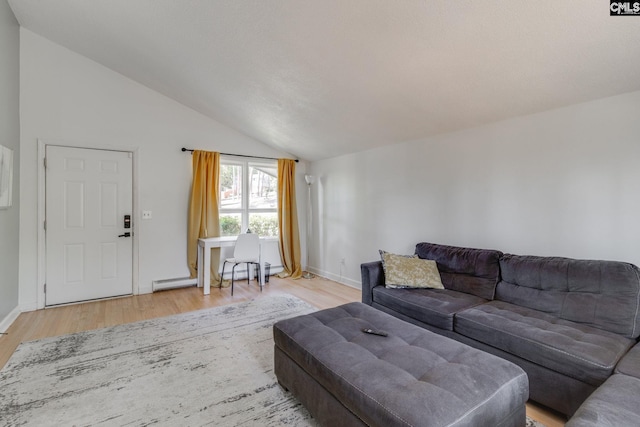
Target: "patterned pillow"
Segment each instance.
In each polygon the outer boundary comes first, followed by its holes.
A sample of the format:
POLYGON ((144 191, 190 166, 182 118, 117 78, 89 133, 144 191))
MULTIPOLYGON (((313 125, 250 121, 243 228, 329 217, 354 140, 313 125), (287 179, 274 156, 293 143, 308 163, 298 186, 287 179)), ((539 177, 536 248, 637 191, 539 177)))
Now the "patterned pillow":
POLYGON ((444 289, 437 266, 436 262, 432 260, 419 259, 416 255, 410 256, 393 254, 380 250, 385 277, 385 287, 390 288, 425 288, 444 289))

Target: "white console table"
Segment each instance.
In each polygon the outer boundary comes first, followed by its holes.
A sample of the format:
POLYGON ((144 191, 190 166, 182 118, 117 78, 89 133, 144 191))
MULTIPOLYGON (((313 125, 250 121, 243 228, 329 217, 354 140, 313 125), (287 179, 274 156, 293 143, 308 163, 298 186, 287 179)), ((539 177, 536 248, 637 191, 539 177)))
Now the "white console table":
MULTIPOLYGON (((203 295, 210 295, 210 252, 212 248, 230 247, 234 247, 238 236, 224 236, 220 237, 202 238, 198 239, 198 255, 197 259, 198 267, 198 287, 203 287, 203 295)), ((259 258, 260 272, 259 282, 261 287, 264 283, 264 270, 263 247, 264 243, 273 242, 278 242, 278 237, 260 237, 260 253, 259 258)))

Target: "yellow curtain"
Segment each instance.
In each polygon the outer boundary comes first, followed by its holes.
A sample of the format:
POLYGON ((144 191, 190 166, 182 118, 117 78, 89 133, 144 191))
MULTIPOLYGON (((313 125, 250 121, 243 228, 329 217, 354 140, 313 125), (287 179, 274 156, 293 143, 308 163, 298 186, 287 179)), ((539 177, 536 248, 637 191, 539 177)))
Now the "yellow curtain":
MULTIPOLYGON (((218 208, 219 204, 219 153, 196 150, 192 153, 193 177, 189 209, 188 228, 188 262, 191 278, 197 277, 197 260, 198 238, 213 237, 219 237, 220 232, 218 208)), ((213 248, 211 252, 211 283, 216 285, 220 282, 219 270, 220 248, 213 248)))
POLYGON ((278 159, 278 210, 279 232, 279 245, 283 263, 284 271, 277 276, 282 277, 290 277, 296 279, 302 276, 301 257, 295 191, 295 161, 288 159, 278 159))

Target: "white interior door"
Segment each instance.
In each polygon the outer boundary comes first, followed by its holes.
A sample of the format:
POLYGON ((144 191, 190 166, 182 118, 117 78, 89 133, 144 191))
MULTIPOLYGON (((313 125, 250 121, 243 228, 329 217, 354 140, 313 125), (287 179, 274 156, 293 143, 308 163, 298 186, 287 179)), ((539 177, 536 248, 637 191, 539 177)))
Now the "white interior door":
POLYGON ((45 302, 46 306, 131 294, 132 290, 132 242, 133 228, 125 228, 125 215, 132 215, 132 153, 125 152, 52 146, 46 146, 46 287, 45 302))

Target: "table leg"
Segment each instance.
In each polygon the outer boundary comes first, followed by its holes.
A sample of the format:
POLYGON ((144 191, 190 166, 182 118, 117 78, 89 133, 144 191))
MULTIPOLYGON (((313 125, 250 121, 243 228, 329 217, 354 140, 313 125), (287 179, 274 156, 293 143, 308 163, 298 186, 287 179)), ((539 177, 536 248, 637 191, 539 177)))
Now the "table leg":
POLYGON ((199 245, 198 244, 197 255, 197 287, 203 287, 203 267, 202 269, 203 261, 203 248, 199 245))
POLYGON ((205 295, 210 295, 210 267, 211 261, 210 263, 211 257, 210 248, 207 249, 206 244, 203 250, 204 254, 203 255, 204 260, 203 264, 203 288, 204 286, 203 293, 205 295))
POLYGON ((262 254, 262 245, 260 245, 259 252, 259 266, 260 264, 259 273, 259 285, 261 289, 265 282, 264 276, 265 278, 265 272, 264 268, 265 268, 264 262, 262 254))

